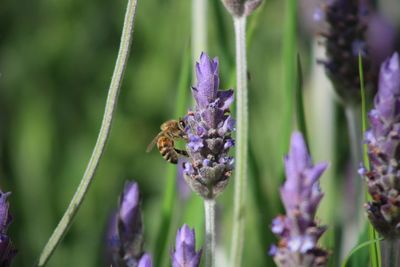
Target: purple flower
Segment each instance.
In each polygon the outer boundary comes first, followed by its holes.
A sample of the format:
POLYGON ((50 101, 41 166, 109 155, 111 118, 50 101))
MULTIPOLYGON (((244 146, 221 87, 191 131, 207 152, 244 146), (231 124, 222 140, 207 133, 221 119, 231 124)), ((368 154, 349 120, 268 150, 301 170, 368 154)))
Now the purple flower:
MULTIPOLYGON (((360 86, 358 68, 358 54, 361 53, 363 57, 363 65, 365 73, 370 73, 370 61, 369 54, 367 50, 366 36, 367 24, 366 19, 368 14, 362 11, 366 10, 365 4, 358 0, 332 0, 327 5, 325 9, 325 18, 329 28, 322 35, 325 39, 326 50, 327 56, 327 60, 323 62, 327 74, 333 83, 335 91, 342 101, 346 104, 358 103, 360 100, 360 86)), ((373 84, 369 79, 370 75, 365 75, 368 89, 373 84)))
POLYGON ((118 215, 118 231, 121 242, 122 248, 124 252, 124 258, 132 258, 137 259, 141 256, 142 252, 143 238, 143 230, 142 217, 140 209, 140 196, 138 184, 134 182, 126 182, 123 193, 120 198, 120 205, 118 215))
POLYGON ((232 159, 228 154, 229 149, 234 146, 234 141, 231 137, 232 130, 234 132, 235 121, 229 114, 229 108, 234 99, 233 90, 219 90, 218 60, 209 58, 207 54, 202 53, 199 61, 196 65, 197 85, 191 89, 196 102, 195 109, 185 117, 186 126, 185 130, 188 136, 187 151, 189 155, 189 162, 184 165, 184 175, 185 179, 191 188, 205 198, 215 198, 226 186, 233 167, 231 163, 232 159))
POLYGON ((286 214, 285 216, 279 216, 274 219, 272 223, 272 230, 280 239, 279 245, 271 247, 270 252, 278 266, 282 267, 303 266, 326 266, 328 258, 328 253, 317 245, 318 240, 325 230, 325 227, 318 225, 315 220, 315 214, 320 201, 323 195, 319 187, 319 178, 327 167, 327 163, 321 163, 313 165, 304 140, 300 133, 296 132, 292 134, 290 150, 285 159, 285 163, 286 181, 280 191, 286 214))
POLYGON ((9 204, 7 199, 11 192, 4 193, 0 191, 0 266, 5 267, 10 266, 12 260, 17 252, 17 251, 13 246, 7 234, 7 230, 12 220, 12 218, 9 212, 9 204))
POLYGON ((368 153, 371 169, 367 170, 364 166, 360 169, 360 173, 367 180, 368 190, 372 197, 372 202, 366 204, 367 213, 371 222, 379 233, 388 238, 400 238, 400 168, 398 163, 400 160, 400 68, 399 56, 396 52, 392 57, 386 60, 381 67, 379 85, 379 89, 374 102, 374 109, 369 112, 369 119, 371 128, 365 133, 365 141, 368 146, 368 153))
POLYGON ((376 11, 370 13, 368 17, 367 42, 368 49, 371 59, 371 65, 372 71, 377 80, 381 63, 387 58, 391 56, 395 51, 397 35, 395 26, 388 22, 389 21, 376 11))
POLYGON ((192 231, 185 223, 182 228, 179 229, 177 233, 176 238, 175 250, 173 250, 171 254, 172 264, 173 267, 197 267, 200 265, 200 261, 202 252, 201 250, 196 252, 195 247, 196 242, 195 241, 195 235, 194 228, 192 231))
POLYGON ((111 264, 116 267, 147 267, 152 265, 150 256, 143 253, 143 229, 142 216, 140 208, 140 194, 138 184, 135 182, 127 182, 125 185, 124 190, 120 197, 119 208, 117 212, 113 214, 109 224, 107 235, 107 256, 109 262, 106 264, 111 264))

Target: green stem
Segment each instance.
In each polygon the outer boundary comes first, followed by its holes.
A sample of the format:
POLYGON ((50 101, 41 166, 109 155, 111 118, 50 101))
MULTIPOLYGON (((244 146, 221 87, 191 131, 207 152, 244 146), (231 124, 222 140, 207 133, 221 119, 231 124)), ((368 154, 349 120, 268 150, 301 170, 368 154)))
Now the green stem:
POLYGON ((121 86, 129 55, 130 48, 132 40, 135 12, 137 4, 137 0, 129 0, 127 6, 120 44, 118 55, 109 89, 103 118, 101 126, 94 149, 81 181, 68 207, 60 221, 41 253, 39 260, 34 266, 44 266, 47 262, 66 233, 71 225, 76 214, 85 197, 91 183, 93 181, 94 175, 104 151, 105 145, 108 139, 114 112, 116 107, 119 90, 121 86))
POLYGON ((381 247, 382 267, 396 267, 400 266, 400 258, 399 254, 400 248, 400 240, 396 239, 386 239, 382 241, 381 242, 381 247))
POLYGON ((349 136, 352 161, 352 172, 349 181, 345 181, 345 189, 350 182, 350 186, 354 188, 355 192, 351 195, 347 194, 346 203, 353 203, 352 205, 348 205, 345 218, 342 242, 342 258, 356 245, 358 234, 357 229, 360 229, 364 222, 362 203, 364 195, 363 191, 364 187, 362 181, 357 172, 359 166, 362 161, 362 145, 361 120, 361 116, 359 113, 360 109, 359 105, 350 105, 345 107, 345 111, 349 132, 349 136))
POLYGON ((248 145, 248 129, 249 125, 248 120, 248 99, 247 76, 246 42, 246 17, 234 17, 234 22, 236 45, 236 59, 237 81, 237 113, 236 156, 236 170, 234 190, 234 203, 233 226, 230 260, 231 266, 241 266, 242 253, 244 240, 245 212, 247 181, 248 145))
POLYGON ((216 204, 215 199, 204 199, 205 217, 205 231, 206 235, 205 242, 205 267, 215 267, 215 249, 216 245, 215 224, 215 212, 216 204))
MULTIPOLYGON (((192 45, 192 54, 193 66, 195 66, 196 61, 199 57, 201 53, 207 49, 207 0, 193 0, 192 3, 192 41, 191 39, 192 45)), ((195 76, 193 74, 193 79, 195 76)))

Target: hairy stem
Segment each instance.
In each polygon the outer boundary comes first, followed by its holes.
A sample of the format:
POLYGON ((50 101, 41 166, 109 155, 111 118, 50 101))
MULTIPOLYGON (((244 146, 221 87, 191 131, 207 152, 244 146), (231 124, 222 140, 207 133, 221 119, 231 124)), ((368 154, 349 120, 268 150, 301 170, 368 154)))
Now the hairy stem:
POLYGON ((124 73, 127 63, 132 40, 135 12, 137 4, 137 0, 128 0, 118 55, 108 92, 104 114, 100 130, 98 135, 97 140, 90 159, 80 183, 68 207, 60 221, 41 253, 39 260, 34 266, 44 266, 47 262, 66 233, 71 225, 74 218, 79 208, 83 201, 91 183, 93 180, 95 172, 104 151, 105 145, 108 139, 114 112, 116 107, 119 90, 121 86, 124 73))
POLYGON ((234 22, 236 45, 237 94, 237 110, 236 108, 237 115, 236 158, 236 163, 234 193, 234 203, 233 226, 230 260, 231 266, 241 266, 242 254, 244 238, 245 214, 244 213, 246 201, 247 179, 248 149, 248 99, 247 76, 246 42, 246 17, 234 17, 234 22))
POLYGON ((193 66, 195 65, 196 61, 201 53, 207 49, 207 0, 192 0, 192 41, 191 39, 192 47, 192 54, 193 66))
POLYGON ((216 243, 215 220, 215 212, 216 204, 215 199, 204 199, 205 217, 205 234, 206 232, 205 241, 205 267, 215 267, 215 251, 216 243))
POLYGON ((400 249, 400 240, 396 239, 386 239, 382 241, 381 242, 381 247, 382 263, 381 267, 396 267, 400 266, 400 257, 399 253, 400 249))
POLYGON ((352 205, 348 205, 345 216, 345 228, 343 232, 342 249, 341 257, 348 254, 352 247, 356 244, 358 236, 357 229, 360 229, 364 222, 362 211, 362 202, 364 197, 362 181, 357 172, 358 168, 362 161, 362 144, 361 121, 361 117, 359 113, 360 109, 359 105, 350 105, 345 108, 345 112, 349 131, 349 135, 351 154, 351 175, 345 182, 344 188, 351 188, 355 191, 345 194, 346 198, 345 203, 353 203, 352 205))

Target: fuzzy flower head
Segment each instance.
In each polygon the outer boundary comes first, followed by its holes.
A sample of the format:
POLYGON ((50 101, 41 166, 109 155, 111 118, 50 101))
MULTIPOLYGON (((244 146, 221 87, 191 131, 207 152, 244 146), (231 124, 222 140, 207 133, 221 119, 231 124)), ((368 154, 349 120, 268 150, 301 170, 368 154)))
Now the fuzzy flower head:
POLYGON ((218 90, 219 86, 218 59, 211 59, 204 53, 202 53, 199 61, 196 65, 197 85, 191 89, 196 102, 194 111, 189 112, 185 119, 186 126, 185 130, 188 137, 187 150, 189 157, 189 161, 184 164, 184 176, 186 181, 193 190, 205 198, 215 198, 225 187, 231 174, 233 168, 234 162, 232 157, 228 156, 228 151, 234 144, 231 134, 235 126, 235 120, 231 117, 229 108, 234 99, 233 90, 218 90))
POLYGON ((325 9, 325 17, 328 27, 326 31, 321 34, 325 39, 327 60, 322 62, 324 64, 326 72, 333 84, 336 92, 342 102, 346 104, 358 103, 360 100, 360 83, 358 69, 358 57, 360 53, 363 57, 363 66, 368 89, 371 87, 370 70, 370 59, 366 41, 367 24, 365 20, 367 14, 365 4, 358 0, 330 0, 325 9))
POLYGON ((399 56, 396 52, 392 57, 388 59, 382 64, 381 68, 379 84, 379 90, 375 98, 374 107, 369 114, 369 119, 371 127, 365 134, 365 141, 368 146, 368 153, 371 169, 361 168, 360 173, 367 180, 368 190, 372 197, 372 202, 366 204, 367 213, 371 222, 379 233, 388 238, 400 238, 400 167, 399 165, 400 159, 400 68, 399 56))
POLYGON ((196 252, 195 247, 196 242, 195 241, 195 234, 194 230, 191 230, 186 224, 178 230, 176 237, 176 241, 175 250, 173 250, 171 254, 172 264, 173 267, 199 267, 200 263, 202 251, 201 250, 196 252))
POLYGON ((7 198, 12 193, 4 193, 0 191, 0 266, 10 266, 11 262, 17 251, 14 248, 7 234, 7 229, 13 219, 9 213, 9 204, 7 198))
POLYGON ((319 186, 319 179, 328 165, 324 163, 313 165, 305 143, 301 134, 296 132, 292 134, 290 150, 285 160, 286 181, 281 189, 281 198, 286 211, 286 216, 281 215, 275 218, 272 223, 272 232, 277 235, 280 239, 278 246, 272 246, 270 252, 278 266, 283 267, 308 266, 313 267, 327 266, 328 252, 319 247, 317 243, 320 237, 325 232, 325 227, 319 226, 315 220, 315 214, 318 206, 323 196, 319 186))

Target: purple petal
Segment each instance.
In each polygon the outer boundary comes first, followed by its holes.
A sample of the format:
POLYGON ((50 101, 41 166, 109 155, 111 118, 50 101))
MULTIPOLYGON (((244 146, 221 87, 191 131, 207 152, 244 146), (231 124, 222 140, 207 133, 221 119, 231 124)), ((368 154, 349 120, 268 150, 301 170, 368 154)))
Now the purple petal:
POLYGON ((193 92, 198 105, 203 108, 204 108, 210 103, 214 101, 217 97, 217 91, 219 86, 218 67, 218 60, 216 59, 211 60, 206 53, 203 52, 200 57, 200 61, 196 63, 197 86, 193 92))
POLYGON ((194 230, 191 230, 186 224, 181 228, 179 229, 176 237, 176 241, 175 250, 171 254, 171 258, 173 267, 198 267, 200 263, 201 251, 197 252, 195 250, 195 234, 194 230))
POLYGON ((198 151, 199 151, 200 148, 204 147, 203 140, 199 136, 193 135, 189 135, 189 140, 188 147, 195 152, 198 151))
POLYGON ((4 233, 7 229, 8 226, 11 222, 11 217, 9 213, 9 204, 7 200, 11 193, 10 192, 4 193, 0 191, 0 233, 4 233))
POLYGON ((217 92, 217 96, 220 100, 220 106, 219 108, 223 110, 228 110, 231 104, 233 103, 234 99, 234 91, 231 89, 227 90, 220 90, 217 92))
POLYGON ((138 215, 139 203, 139 189, 137 183, 133 182, 128 182, 125 186, 124 191, 121 198, 120 205, 119 215, 122 222, 126 225, 130 225, 136 218, 134 218, 138 215))
POLYGON ((309 156, 305 142, 300 132, 296 132, 292 134, 292 135, 289 153, 285 161, 286 176, 289 181, 293 177, 297 176, 299 172, 310 166, 311 160, 309 156))
POLYGON ((152 260, 150 255, 146 253, 141 257, 141 258, 138 264, 138 267, 150 267, 154 266, 152 264, 152 260))
POLYGON ((379 88, 378 94, 381 101, 388 98, 390 99, 393 95, 398 96, 400 93, 400 69, 399 56, 397 52, 392 55, 392 57, 388 59, 382 64, 380 73, 379 88))
POLYGON ((280 216, 278 216, 272 221, 272 225, 271 228, 273 233, 278 235, 282 234, 285 228, 285 221, 284 217, 280 216))

